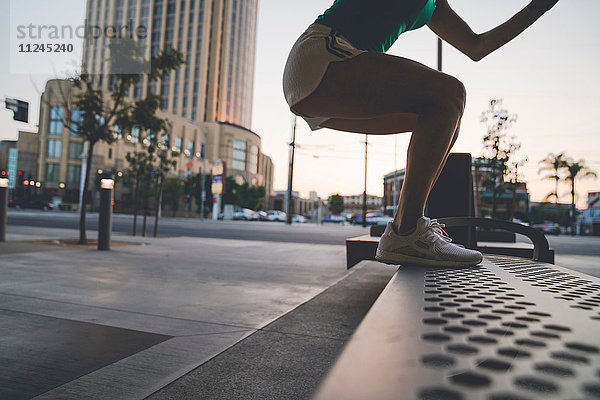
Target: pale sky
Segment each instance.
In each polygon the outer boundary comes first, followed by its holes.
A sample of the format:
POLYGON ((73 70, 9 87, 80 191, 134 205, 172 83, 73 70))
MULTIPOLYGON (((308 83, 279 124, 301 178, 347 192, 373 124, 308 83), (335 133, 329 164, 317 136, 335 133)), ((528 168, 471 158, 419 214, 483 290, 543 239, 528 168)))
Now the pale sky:
MULTIPOLYGON (((444 45, 444 72, 455 76, 466 85, 468 98, 460 136, 452 151, 480 155, 485 128, 479 118, 491 98, 502 98, 506 109, 518 115, 518 120, 509 131, 523 144, 516 158, 528 157, 529 161, 523 169, 523 176, 528 185, 533 201, 541 201, 553 188, 553 183, 542 181, 538 171, 538 161, 551 152, 564 152, 575 160, 584 159, 588 166, 600 173, 600 120, 596 117, 600 108, 600 26, 597 22, 600 6, 599 0, 560 0, 558 4, 527 31, 506 46, 476 64, 448 45, 444 45)), ((317 16, 330 6, 333 0, 259 0, 259 11, 252 129, 262 137, 262 152, 272 157, 275 164, 275 190, 286 189, 287 183, 288 143, 290 139, 292 116, 283 97, 281 79, 288 52, 296 39, 317 16)), ((324 198, 334 193, 357 194, 363 192, 364 172, 364 135, 323 130, 311 132, 303 120, 298 119, 297 142, 300 146, 297 152, 293 188, 305 194, 314 189, 324 198)), ((0 96, 20 97, 31 102, 30 114, 35 122, 29 125, 13 123, 11 112, 0 110, 0 138, 15 138, 17 129, 36 129, 40 93, 47 78, 58 76, 66 68, 54 67, 55 72, 43 75, 12 74, 7 61, 0 65, 0 96)), ((397 158, 394 162, 394 136, 369 136, 368 193, 381 195, 383 191, 383 175, 404 164, 410 133, 397 134, 397 158)), ((483 32, 504 21, 527 4, 527 0, 450 0, 450 4, 475 32, 483 32)), ((425 27, 401 36, 389 53, 413 59, 434 68, 436 64, 436 36, 425 27)), ((57 5, 71 0, 19 0, 31 4, 31 18, 42 18, 50 12, 57 12, 57 5)), ((0 7, 0 54, 9 54, 9 23, 7 2, 3 1, 0 7)), ((600 180, 589 179, 578 182, 578 207, 585 208, 588 191, 600 191, 600 180)), ((84 6, 82 0, 78 6, 61 9, 72 18, 83 18, 84 6)), ((561 202, 570 202, 569 187, 559 188, 561 202)))

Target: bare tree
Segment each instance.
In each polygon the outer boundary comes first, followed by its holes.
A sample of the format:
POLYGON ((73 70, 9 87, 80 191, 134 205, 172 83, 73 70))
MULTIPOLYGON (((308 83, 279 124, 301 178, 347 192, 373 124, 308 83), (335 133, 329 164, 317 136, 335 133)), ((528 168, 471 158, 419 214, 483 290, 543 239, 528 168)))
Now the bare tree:
POLYGON ((496 218, 497 198, 498 193, 504 189, 504 177, 511 154, 517 151, 521 145, 515 141, 516 137, 507 135, 506 131, 517 119, 517 114, 510 114, 506 109, 502 109, 502 99, 491 99, 487 110, 482 113, 481 122, 486 124, 486 133, 483 138, 483 155, 487 160, 487 165, 490 171, 490 177, 484 183, 492 192, 492 218, 496 218))

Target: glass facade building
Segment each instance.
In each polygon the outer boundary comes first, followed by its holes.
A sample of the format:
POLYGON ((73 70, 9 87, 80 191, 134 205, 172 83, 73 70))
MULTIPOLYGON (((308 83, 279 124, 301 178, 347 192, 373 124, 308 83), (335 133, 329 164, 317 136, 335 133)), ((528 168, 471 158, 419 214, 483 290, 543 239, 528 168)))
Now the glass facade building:
MULTIPOLYGON (((120 35, 133 38, 146 46, 146 59, 167 48, 175 48, 184 54, 185 64, 156 83, 143 80, 129 94, 135 98, 142 98, 148 92, 160 94, 163 99, 163 110, 191 121, 206 122, 224 122, 250 129, 251 121, 258 0, 88 0, 86 15, 88 21, 99 27, 113 26, 120 35), (138 32, 147 32, 143 36, 138 32)), ((96 39, 89 37, 85 41, 83 61, 85 70, 94 76, 94 82, 107 89, 111 80, 104 74, 108 73, 108 39, 103 35, 96 39)))

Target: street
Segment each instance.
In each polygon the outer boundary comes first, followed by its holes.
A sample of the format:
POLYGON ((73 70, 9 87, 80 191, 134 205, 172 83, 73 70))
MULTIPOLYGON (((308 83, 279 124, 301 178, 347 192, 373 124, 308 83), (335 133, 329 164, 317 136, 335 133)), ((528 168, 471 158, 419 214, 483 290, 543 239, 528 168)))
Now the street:
MULTIPOLYGON (((255 240, 273 242, 345 245, 345 238, 362 235, 368 233, 368 228, 348 225, 343 226, 326 224, 318 226, 309 223, 303 224, 294 224, 290 227, 277 222, 237 221, 219 221, 177 218, 161 218, 159 222, 158 235, 172 237, 198 237, 243 240, 255 240)), ((25 211, 9 210, 7 223, 10 231, 10 225, 72 229, 78 229, 79 219, 79 214, 72 212, 46 212, 29 210, 25 211)), ((133 221, 132 215, 113 214, 113 232, 118 233, 131 234, 133 221)), ((87 213, 87 230, 97 230, 98 213, 87 213)), ((146 235, 151 236, 153 231, 154 223, 154 217, 148 217, 146 235)), ((138 236, 142 233, 142 217, 138 215, 138 236)))
MULTIPOLYGON (((184 236, 244 240, 343 245, 345 238, 367 234, 369 229, 358 226, 331 224, 316 225, 311 223, 287 225, 282 223, 270 222, 242 221, 219 221, 162 217, 159 222, 158 235, 172 237, 184 236)), ((8 225, 17 225, 72 229, 78 229, 79 214, 72 212, 59 212, 25 211, 9 210, 8 217, 8 225)), ((600 257, 600 237, 582 236, 575 237, 563 235, 559 236, 547 235, 548 242, 555 251, 557 256, 569 256, 600 257)), ((113 214, 113 232, 128 234, 132 232, 132 215, 113 214)), ((87 224, 87 230, 97 230, 97 213, 88 213, 87 224)), ((151 237, 154 224, 154 217, 148 217, 146 235, 151 237)), ((530 243, 526 237, 517 234, 517 242, 530 243)), ((138 234, 140 234, 142 225, 142 217, 138 215, 138 234)))

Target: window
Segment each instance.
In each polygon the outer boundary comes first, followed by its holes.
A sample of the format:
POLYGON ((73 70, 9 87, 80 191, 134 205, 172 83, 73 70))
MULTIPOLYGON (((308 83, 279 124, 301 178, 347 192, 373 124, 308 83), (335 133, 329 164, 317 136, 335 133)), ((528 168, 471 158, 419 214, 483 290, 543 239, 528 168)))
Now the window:
POLYGON ((67 168, 67 183, 78 183, 80 182, 81 174, 81 166, 77 165, 68 165, 67 168))
POLYGON ((249 161, 250 165, 249 172, 256 174, 258 171, 258 148, 255 144, 250 147, 250 152, 249 161))
POLYGON ((83 151, 83 143, 79 142, 69 142, 68 158, 72 160, 77 160, 81 159, 81 155, 83 151))
POLYGON ((176 137, 175 142, 175 146, 178 152, 181 152, 183 147, 183 141, 181 137, 176 137))
POLYGON ((46 182, 58 182, 59 176, 59 164, 57 163, 47 163, 46 166, 46 182))
POLYGON ((246 150, 247 146, 246 142, 238 140, 234 140, 233 151, 233 159, 232 168, 238 170, 245 171, 246 163, 246 150))
POLYGON ((50 158, 60 158, 61 154, 62 141, 59 139, 50 139, 48 140, 47 153, 47 157, 50 158))
POLYGON ((64 107, 52 106, 50 109, 49 133, 53 135, 62 135, 63 124, 64 112, 64 107))
POLYGON ((79 135, 78 128, 83 116, 81 111, 77 109, 72 109, 71 112, 70 136, 77 136, 79 135))
POLYGON ((109 148, 108 151, 108 159, 112 159, 112 148, 109 148))
POLYGON ((189 154, 193 154, 194 152, 194 141, 188 140, 186 148, 189 154))

